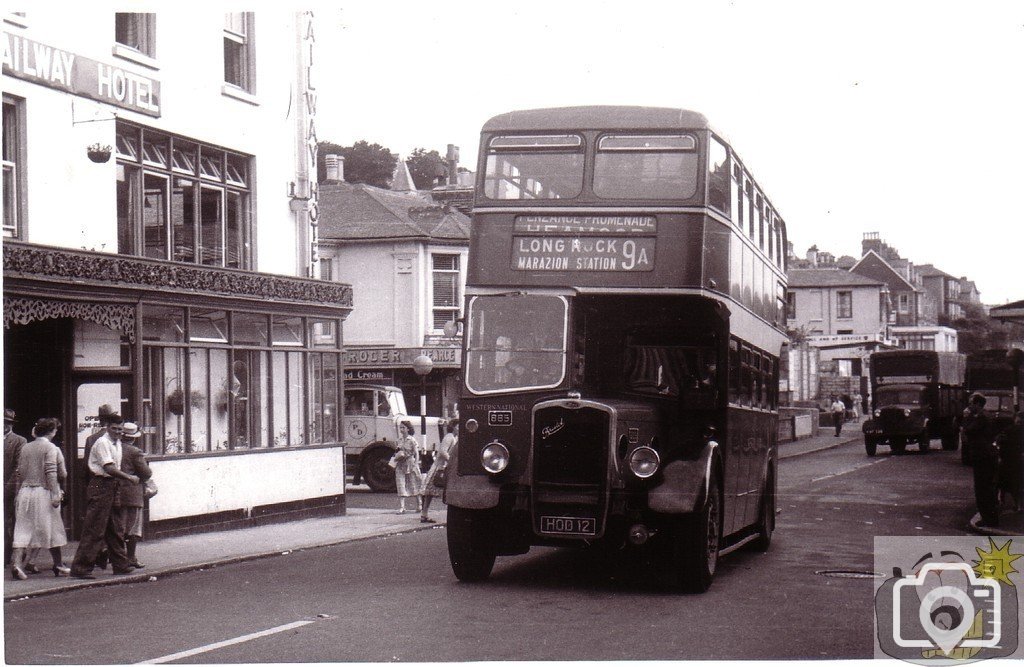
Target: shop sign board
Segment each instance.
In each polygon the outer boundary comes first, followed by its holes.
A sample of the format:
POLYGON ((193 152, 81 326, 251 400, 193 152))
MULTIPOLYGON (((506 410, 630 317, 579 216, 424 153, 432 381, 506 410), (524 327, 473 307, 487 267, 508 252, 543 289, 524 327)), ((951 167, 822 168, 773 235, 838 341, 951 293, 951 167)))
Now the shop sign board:
POLYGON ((412 367, 413 360, 419 356, 424 355, 431 359, 435 367, 458 368, 461 364, 462 349, 458 347, 426 347, 422 348, 350 348, 345 350, 345 364, 347 368, 367 367, 396 368, 408 369, 412 367))
POLYGON ((157 80, 108 64, 97 61, 17 35, 4 32, 2 74, 155 117, 160 117, 160 84, 157 80))

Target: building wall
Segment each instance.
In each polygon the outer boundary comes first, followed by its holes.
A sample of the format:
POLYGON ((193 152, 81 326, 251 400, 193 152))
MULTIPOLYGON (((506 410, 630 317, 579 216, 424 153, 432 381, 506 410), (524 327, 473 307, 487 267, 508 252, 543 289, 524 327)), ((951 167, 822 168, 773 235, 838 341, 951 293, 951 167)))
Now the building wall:
POLYGON ((305 221, 290 210, 286 186, 296 180, 300 141, 296 140, 298 118, 303 109, 295 81, 299 67, 300 17, 294 11, 262 10, 255 15, 255 96, 248 102, 223 94, 223 13, 212 11, 159 11, 156 20, 154 69, 114 54, 114 12, 85 4, 28 12, 24 28, 4 22, 7 44, 14 49, 21 37, 130 72, 160 81, 160 118, 124 109, 11 76, 4 76, 4 92, 25 99, 26 115, 27 234, 23 240, 43 244, 117 253, 117 227, 115 188, 116 162, 92 163, 85 155, 87 146, 96 143, 115 146, 115 117, 256 157, 252 203, 256 223, 256 269, 293 276, 305 273, 295 249, 305 221))
POLYGON ((885 318, 880 303, 881 287, 790 287, 789 291, 795 295, 795 317, 787 320, 787 325, 791 328, 805 328, 808 333, 831 335, 846 331, 853 333, 876 333, 884 327, 885 318), (837 292, 848 291, 852 293, 851 318, 839 318, 837 310, 837 292))

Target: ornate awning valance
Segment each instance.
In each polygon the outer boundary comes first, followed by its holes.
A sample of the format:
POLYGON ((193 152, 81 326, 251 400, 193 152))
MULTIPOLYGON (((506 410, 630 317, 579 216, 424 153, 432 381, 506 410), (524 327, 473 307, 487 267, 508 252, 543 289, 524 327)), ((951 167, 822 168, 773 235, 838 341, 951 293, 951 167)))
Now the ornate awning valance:
POLYGON ((136 325, 135 308, 124 304, 99 304, 49 299, 39 299, 12 297, 5 296, 3 300, 4 316, 4 328, 8 329, 15 324, 22 325, 41 320, 59 318, 75 318, 90 321, 120 332, 134 342, 136 333, 136 325))
POLYGON ((3 245, 3 269, 5 279, 16 278, 59 284, 71 282, 80 285, 145 289, 182 294, 204 294, 253 300, 270 301, 319 306, 344 311, 352 309, 352 287, 347 284, 304 278, 157 260, 147 258, 69 249, 6 241, 3 245))

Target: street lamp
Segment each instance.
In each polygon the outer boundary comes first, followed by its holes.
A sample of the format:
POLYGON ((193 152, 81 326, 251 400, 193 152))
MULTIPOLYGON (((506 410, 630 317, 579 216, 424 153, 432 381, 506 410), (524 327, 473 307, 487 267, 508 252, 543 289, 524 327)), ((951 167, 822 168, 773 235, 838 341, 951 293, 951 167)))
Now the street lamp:
POLYGON ((421 354, 413 360, 412 365, 415 372, 420 378, 420 395, 421 433, 423 450, 425 453, 427 444, 426 431, 426 377, 431 372, 433 364, 432 360, 426 355, 421 354))

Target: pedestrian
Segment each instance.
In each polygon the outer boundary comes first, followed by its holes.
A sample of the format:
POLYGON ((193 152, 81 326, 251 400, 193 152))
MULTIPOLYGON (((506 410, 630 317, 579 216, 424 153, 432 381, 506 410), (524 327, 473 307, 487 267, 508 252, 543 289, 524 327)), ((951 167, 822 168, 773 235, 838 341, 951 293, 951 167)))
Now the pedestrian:
POLYGON ((13 427, 16 420, 16 414, 14 410, 4 408, 4 461, 3 465, 4 485, 4 566, 8 566, 11 562, 13 532, 15 520, 15 499, 18 489, 18 481, 16 473, 20 453, 27 440, 13 431, 13 427))
POLYGON ((406 497, 419 497, 422 485, 422 474, 419 468, 419 446, 414 436, 416 431, 409 421, 402 421, 399 427, 400 433, 396 452, 394 456, 396 485, 400 503, 399 514, 404 514, 406 510, 406 497))
POLYGON ((59 455, 59 449, 52 441, 61 423, 55 418, 44 417, 38 420, 32 430, 34 440, 22 446, 17 471, 20 486, 15 503, 15 521, 11 567, 13 576, 18 579, 27 579, 25 567, 39 549, 49 549, 53 563, 52 570, 55 576, 67 576, 71 570, 63 564, 61 547, 67 544, 66 533, 61 515, 60 507, 63 496, 59 483, 61 464, 64 458, 59 455))
POLYGON ((859 394, 857 395, 861 397, 860 401, 861 407, 861 413, 866 416, 869 416, 869 404, 867 396, 863 396, 859 394))
POLYGON ((107 432, 94 443, 87 463, 91 474, 86 491, 86 507, 81 537, 70 572, 73 577, 87 579, 95 578, 92 572, 98 556, 105 545, 108 552, 114 574, 126 574, 135 570, 128 562, 125 543, 124 514, 119 502, 120 480, 126 480, 138 484, 138 477, 120 471, 122 459, 121 435, 123 430, 123 419, 118 415, 110 415, 107 432))
POLYGON ((124 479, 120 480, 120 504, 124 512, 126 537, 126 551, 128 562, 132 567, 139 568, 145 567, 138 559, 136 553, 138 543, 142 537, 144 497, 144 483, 151 478, 152 472, 146 460, 144 452, 134 444, 142 434, 139 426, 131 422, 124 422, 122 434, 122 456, 121 471, 140 480, 134 483, 124 479))
POLYGON ((446 433, 438 447, 433 462, 424 479, 421 506, 421 523, 436 523, 427 514, 433 497, 442 496, 444 488, 437 485, 436 481, 439 472, 446 469, 451 455, 451 451, 457 443, 458 433, 458 419, 453 419, 448 421, 445 427, 446 433))
POLYGON ((840 398, 836 395, 832 395, 832 399, 831 408, 833 423, 835 430, 834 437, 840 437, 843 424, 845 418, 846 406, 840 398))
POLYGON ((1024 489, 1024 468, 1021 458, 1024 453, 1024 429, 1022 429, 1022 413, 1017 411, 1012 422, 995 437, 999 455, 998 486, 1001 506, 1004 500, 1012 499, 1009 503, 1013 512, 1020 512, 1022 508, 1022 489, 1024 489))
POLYGON ((859 421, 861 414, 861 407, 863 400, 862 396, 859 392, 854 395, 853 401, 853 416, 855 420, 859 421))
POLYGON ((980 519, 979 525, 985 527, 996 527, 999 523, 997 485, 998 453, 991 430, 990 421, 983 409, 986 403, 986 398, 977 392, 970 396, 968 406, 964 411, 962 426, 964 435, 965 445, 970 453, 973 469, 974 492, 980 519))

